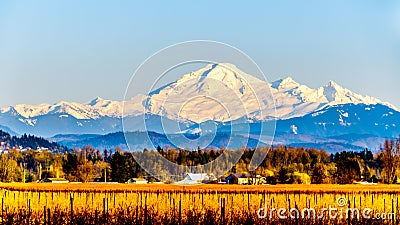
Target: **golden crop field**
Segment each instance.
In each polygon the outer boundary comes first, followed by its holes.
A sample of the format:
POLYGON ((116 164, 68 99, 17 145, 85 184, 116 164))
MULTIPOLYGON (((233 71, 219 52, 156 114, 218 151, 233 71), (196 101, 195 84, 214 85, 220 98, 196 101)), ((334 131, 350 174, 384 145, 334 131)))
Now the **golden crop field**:
POLYGON ((234 185, 206 185, 184 186, 156 184, 139 185, 129 184, 12 184, 0 184, 1 212, 1 224, 154 224, 398 224, 400 186, 392 185, 293 185, 252 186, 234 185), (364 214, 369 215, 367 219, 364 214))

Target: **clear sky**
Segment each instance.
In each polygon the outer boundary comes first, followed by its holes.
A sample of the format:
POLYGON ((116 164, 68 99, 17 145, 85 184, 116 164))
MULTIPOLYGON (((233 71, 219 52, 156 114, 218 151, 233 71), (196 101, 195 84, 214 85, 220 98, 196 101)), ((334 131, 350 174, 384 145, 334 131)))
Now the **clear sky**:
POLYGON ((108 99, 122 100, 126 86, 135 69, 149 56, 160 49, 178 42, 201 39, 220 41, 237 47, 252 57, 271 81, 288 76, 292 77, 299 82, 315 88, 332 80, 356 92, 373 96, 400 106, 400 1, 382 1, 368 0, 350 1, 346 0, 324 1, 256 1, 247 4, 231 1, 132 1, 11 1, 0 1, 0 107, 22 103, 32 104, 57 102, 61 100, 85 102, 98 96, 108 99))

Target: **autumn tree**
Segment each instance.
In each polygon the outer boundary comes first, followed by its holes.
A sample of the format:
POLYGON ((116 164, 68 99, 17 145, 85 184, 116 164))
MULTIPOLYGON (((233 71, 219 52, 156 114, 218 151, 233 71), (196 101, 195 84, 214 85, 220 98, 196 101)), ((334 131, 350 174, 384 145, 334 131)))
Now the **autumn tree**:
POLYGON ((63 158, 62 163, 63 171, 65 174, 65 178, 71 181, 77 181, 77 174, 78 162, 78 158, 76 154, 68 153, 66 153, 63 158))
POLYGON ((20 168, 18 165, 17 161, 14 160, 11 155, 7 154, 4 154, 0 155, 0 181, 3 182, 15 182, 19 180, 21 180, 21 173, 20 168))
POLYGON ((100 161, 96 161, 94 165, 93 166, 93 173, 95 178, 101 178, 102 181, 109 180, 110 180, 110 175, 111 169, 110 165, 106 162, 100 161), (104 178, 105 174, 107 177, 107 179, 104 178), (105 171, 106 170, 108 171, 105 171))
POLYGON ((384 149, 382 153, 381 154, 381 162, 383 169, 383 173, 384 177, 383 178, 385 183, 393 183, 397 181, 395 181, 397 169, 399 168, 400 164, 400 136, 396 141, 392 140, 385 140, 384 149))
POLYGON ((122 183, 133 177, 133 171, 131 170, 132 166, 132 161, 127 159, 126 154, 122 153, 122 151, 117 151, 112 155, 110 164, 111 168, 111 177, 112 181, 118 182, 122 183))
POLYGON ((327 183, 328 182, 327 179, 328 178, 327 173, 327 167, 326 165, 321 163, 317 163, 314 168, 313 170, 312 179, 312 183, 321 184, 327 183))
POLYGON ((356 153, 352 152, 342 152, 340 153, 336 153, 334 156, 334 162, 336 165, 337 170, 336 173, 336 178, 338 183, 343 184, 350 184, 357 180, 361 179, 362 170, 362 166, 360 162, 362 160, 356 153))

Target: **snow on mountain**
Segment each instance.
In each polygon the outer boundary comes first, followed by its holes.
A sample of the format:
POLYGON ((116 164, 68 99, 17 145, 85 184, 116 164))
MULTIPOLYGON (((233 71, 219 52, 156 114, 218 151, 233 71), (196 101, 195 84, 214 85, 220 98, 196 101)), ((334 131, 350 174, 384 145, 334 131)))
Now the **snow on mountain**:
POLYGON ((329 106, 301 117, 278 121, 277 126, 277 133, 293 133, 293 127, 296 127, 296 134, 302 134, 313 135, 326 137, 331 136, 353 134, 365 134, 374 135, 382 137, 397 137, 400 132, 400 112, 381 104, 374 104, 370 105, 366 104, 354 104, 350 103, 341 105, 329 106))
POLYGON ((78 103, 66 102, 63 101, 52 105, 48 104, 44 104, 33 106, 35 105, 30 105, 20 104, 15 106, 11 106, 0 110, 1 113, 12 113, 16 116, 19 116, 23 118, 29 119, 29 118, 41 116, 49 114, 66 114, 74 117, 77 119, 95 119, 101 116, 95 108, 90 108, 78 103))
MULTIPOLYGON (((117 131, 121 129, 120 118, 129 117, 142 122, 139 117, 144 114, 167 118, 171 121, 178 121, 184 124, 201 123, 207 121, 221 122, 236 121, 250 121, 254 122, 275 119, 285 120, 300 117, 314 113, 322 113, 321 109, 331 106, 347 104, 383 105, 398 112, 396 107, 373 97, 359 95, 331 81, 327 85, 314 89, 299 83, 289 77, 269 83, 252 76, 242 71, 233 65, 226 63, 222 64, 210 64, 203 68, 184 75, 179 79, 158 89, 153 91, 147 95, 138 95, 124 102, 120 101, 105 100, 99 97, 85 103, 66 102, 64 101, 53 104, 29 105, 21 104, 0 109, 0 124, 18 132, 34 132, 40 128, 40 132, 34 134, 40 135, 43 130, 48 135, 66 130, 70 133, 80 133, 84 132, 97 133, 104 133, 117 131)), ((300 127, 296 125, 295 132, 301 132, 300 127)), ((344 124, 345 113, 342 117, 344 124)))
POLYGON ((312 111, 317 109, 327 102, 327 101, 323 94, 319 91, 300 84, 295 81, 290 77, 273 82, 271 85, 275 101, 277 117, 283 119, 295 117, 302 116, 312 111))
POLYGON ((147 99, 147 96, 142 94, 138 94, 129 100, 124 102, 123 107, 123 113, 122 110, 120 112, 122 117, 133 116, 137 116, 142 115, 147 112, 144 106, 147 99))
POLYGON ((194 72, 185 75, 176 81, 155 91, 151 92, 145 106, 147 111, 151 113, 177 120, 188 120, 196 122, 201 122, 211 120, 222 122, 234 120, 254 112, 259 111, 269 105, 271 114, 273 112, 272 101, 271 95, 268 95, 268 87, 266 83, 252 76, 247 74, 230 64, 210 64, 204 68, 194 72))
POLYGON ((298 83, 289 77, 268 83, 245 73, 233 65, 229 64, 220 64, 216 65, 209 65, 197 71, 185 75, 176 81, 150 93, 145 105, 147 112, 175 120, 190 120, 198 123, 209 120, 223 122, 235 120, 239 118, 247 118, 252 121, 272 119, 286 119, 303 116, 309 113, 330 105, 337 105, 350 103, 357 104, 380 104, 388 106, 398 111, 396 107, 372 97, 359 95, 331 81, 326 85, 316 89, 298 83))
MULTIPOLYGON (((68 102, 62 101, 58 103, 54 104, 49 104, 31 105, 21 104, 0 109, 0 113, 12 113, 16 116, 26 119, 47 115, 53 115, 60 114, 61 117, 71 116, 77 119, 83 120, 86 119, 98 119, 105 116, 110 117, 116 118, 120 118, 122 114, 123 103, 118 101, 105 100, 99 97, 98 97, 84 104, 72 102, 68 102)), ((134 99, 135 101, 138 99, 134 99)))
MULTIPOLYGON (((67 102, 62 101, 52 105, 48 104, 44 104, 33 106, 35 105, 30 105, 20 104, 13 107, 9 107, 8 111, 12 109, 23 118, 29 118, 51 114, 67 114, 72 116, 78 119, 96 119, 101 116, 98 111, 93 108, 86 107, 86 106, 79 103, 67 102)), ((6 112, 8 110, 2 110, 2 112, 6 112)))
MULTIPOLYGON (((368 148, 375 151, 379 150, 379 146, 387 138, 397 138, 400 133, 400 112, 381 104, 374 104, 370 105, 364 104, 349 104, 330 106, 329 105, 321 109, 301 117, 294 118, 276 121, 276 129, 274 137, 274 144, 281 144, 297 146, 323 148, 332 152, 338 151, 344 147, 348 150, 356 150, 368 148)), ((248 124, 233 123, 218 126, 218 132, 224 132, 241 133, 248 124)), ((261 125, 266 127, 274 122, 268 121, 260 121, 250 124, 250 134, 258 135, 261 125)))
POLYGON ((122 102, 107 100, 105 100, 99 97, 98 97, 84 105, 88 108, 92 108, 99 112, 99 114, 103 116, 114 117, 121 117, 121 113, 123 108, 123 106, 122 102))
POLYGON ((380 104, 385 105, 397 111, 397 108, 389 103, 384 102, 376 98, 368 96, 362 96, 342 87, 336 83, 332 81, 325 85, 316 89, 309 88, 296 82, 292 78, 288 77, 274 82, 271 85, 275 100, 275 104, 277 108, 277 117, 281 119, 287 119, 295 117, 303 116, 309 113, 325 107, 329 105, 333 106, 338 105, 351 103, 354 104, 365 104, 369 105, 374 104, 380 104))
POLYGON ((397 111, 399 110, 393 105, 389 103, 384 102, 376 98, 369 96, 363 96, 359 94, 357 94, 353 92, 348 89, 342 87, 333 81, 328 81, 330 82, 326 85, 318 89, 319 92, 323 92, 323 94, 327 100, 328 101, 328 105, 336 105, 352 103, 353 104, 365 104, 369 105, 374 104, 380 104, 385 105, 397 111))

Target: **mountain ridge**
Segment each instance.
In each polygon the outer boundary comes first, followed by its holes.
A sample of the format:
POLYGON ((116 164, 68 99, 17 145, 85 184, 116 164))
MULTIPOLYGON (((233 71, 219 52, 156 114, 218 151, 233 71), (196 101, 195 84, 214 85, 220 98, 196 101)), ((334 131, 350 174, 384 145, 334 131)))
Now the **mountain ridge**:
MULTIPOLYGON (((126 101, 118 101, 108 100, 98 97, 84 103, 60 101, 54 104, 42 104, 36 105, 20 104, 3 108, 0 108, 0 114, 13 114, 28 119, 49 114, 63 114, 71 116, 77 119, 98 119, 105 116, 115 118, 132 115, 139 115, 145 113, 150 113, 174 119, 181 117, 184 119, 199 122, 206 120, 196 120, 193 116, 191 111, 186 112, 187 117, 174 113, 168 114, 168 105, 162 105, 167 96, 173 98, 174 104, 180 98, 186 100, 195 95, 216 96, 227 102, 234 102, 227 98, 227 94, 222 92, 231 89, 233 94, 243 95, 239 98, 247 104, 245 108, 249 117, 253 114, 257 114, 257 108, 264 107, 264 112, 272 112, 271 106, 267 106, 261 101, 269 101, 268 96, 262 94, 256 95, 251 92, 261 93, 269 89, 273 97, 278 119, 286 119, 301 116, 329 105, 335 105, 351 103, 356 104, 382 104, 399 111, 394 105, 370 96, 364 96, 353 92, 331 80, 327 84, 315 89, 299 83, 292 78, 288 77, 269 83, 247 74, 230 64, 211 64, 201 69, 184 75, 179 79, 151 92, 147 95, 139 94, 126 101), (223 85, 213 82, 215 80, 227 85, 228 89, 220 90, 223 85), (261 98, 258 105, 254 104, 254 98, 261 98), (174 94, 177 90, 185 87, 185 91, 180 91, 174 94), (252 90, 257 88, 263 91, 252 90)), ((222 122, 231 121, 246 115, 245 110, 235 110, 240 111, 241 115, 232 115, 228 118, 221 116, 218 111, 206 113, 210 114, 215 113, 211 119, 222 122)), ((193 103, 189 106, 199 104, 212 105, 211 100, 200 99, 199 102, 193 103)), ((261 121, 265 118, 257 118, 261 121)))
POLYGON ((257 123, 261 122, 276 121, 278 125, 284 124, 282 131, 277 127, 278 132, 328 136, 345 135, 349 119, 345 117, 347 113, 352 119, 355 112, 364 115, 362 123, 351 121, 351 132, 357 132, 384 137, 394 136, 399 131, 392 124, 400 124, 397 120, 399 110, 391 104, 369 96, 364 96, 353 92, 332 81, 318 88, 311 88, 288 77, 269 83, 252 76, 229 64, 210 64, 203 68, 186 74, 177 80, 152 91, 147 95, 140 94, 123 101, 108 100, 98 97, 84 103, 69 102, 63 101, 53 104, 46 104, 34 105, 21 104, 0 109, 0 125, 20 134, 27 133, 40 136, 49 137, 59 134, 89 134, 102 135, 123 130, 122 118, 131 125, 126 131, 142 131, 147 130, 162 133, 163 129, 162 121, 170 125, 178 123, 177 128, 166 133, 191 133, 202 132, 199 124, 205 124, 209 121, 208 127, 216 126, 227 127, 223 124, 257 123), (326 109, 341 106, 345 107, 343 114, 333 109, 329 116, 324 117, 321 124, 327 124, 331 119, 338 122, 331 128, 337 130, 322 130, 315 120, 326 109), (380 120, 385 114, 389 115, 387 120, 380 120), (363 114, 367 108, 371 110, 370 114, 363 114), (375 131, 378 125, 381 135, 375 131), (369 119, 374 123, 366 125, 369 119), (322 133, 313 133, 315 129, 322 133), (396 115, 391 116, 388 111, 396 115), (358 105, 362 107, 349 107, 358 105), (314 113, 317 117, 311 117, 314 113))

